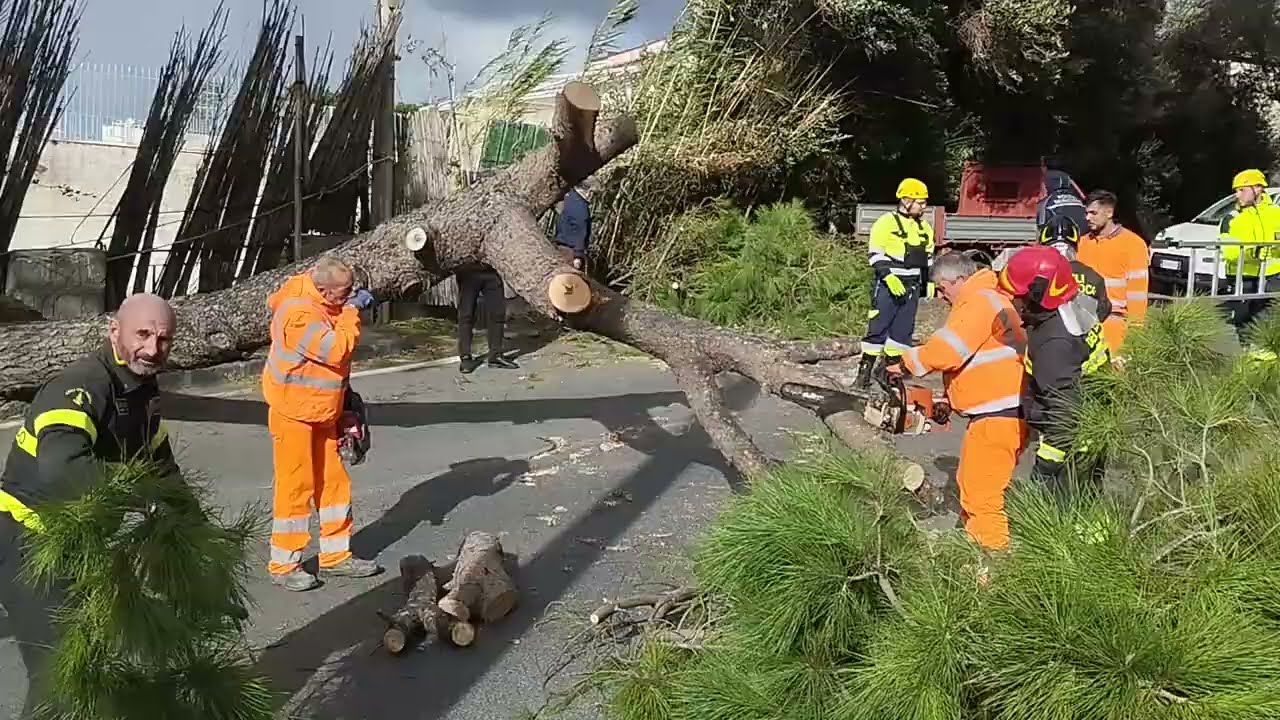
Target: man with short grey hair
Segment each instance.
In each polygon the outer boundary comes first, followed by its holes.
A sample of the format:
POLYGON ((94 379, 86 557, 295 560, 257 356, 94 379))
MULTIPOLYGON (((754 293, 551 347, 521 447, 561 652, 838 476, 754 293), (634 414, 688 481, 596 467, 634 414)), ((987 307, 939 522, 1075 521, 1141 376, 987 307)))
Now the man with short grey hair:
POLYGON ((931 275, 939 293, 952 308, 944 326, 931 335, 925 343, 906 352, 901 365, 887 366, 887 372, 908 371, 918 377, 934 372, 943 372, 947 396, 953 409, 968 419, 956 476, 966 533, 986 550, 1003 550, 1009 546, 1008 520, 1004 508, 1004 495, 1028 434, 1021 413, 1026 333, 1008 295, 999 291, 997 275, 961 253, 942 254, 934 260, 931 275))
POLYGON ((309 525, 313 504, 319 517, 319 570, 324 575, 352 578, 370 577, 382 571, 377 562, 353 557, 349 546, 353 527, 351 481, 338 450, 344 407, 347 403, 351 363, 361 332, 359 312, 373 305, 375 299, 366 288, 354 288, 355 269, 337 257, 323 256, 306 272, 290 277, 266 302, 272 313, 271 344, 262 378, 263 394, 269 409, 268 426, 273 442, 274 479, 273 518, 268 569, 273 582, 293 592, 315 588, 320 581, 301 566, 302 555, 310 540, 309 525))

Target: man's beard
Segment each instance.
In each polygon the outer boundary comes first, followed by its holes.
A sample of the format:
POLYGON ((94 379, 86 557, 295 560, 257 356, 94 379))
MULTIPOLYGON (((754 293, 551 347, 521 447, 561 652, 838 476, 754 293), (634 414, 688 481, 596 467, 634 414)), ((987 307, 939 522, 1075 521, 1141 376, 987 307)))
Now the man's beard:
POLYGON ((139 376, 148 377, 158 374, 160 370, 161 364, 154 361, 147 361, 141 358, 135 357, 127 364, 130 371, 139 376))

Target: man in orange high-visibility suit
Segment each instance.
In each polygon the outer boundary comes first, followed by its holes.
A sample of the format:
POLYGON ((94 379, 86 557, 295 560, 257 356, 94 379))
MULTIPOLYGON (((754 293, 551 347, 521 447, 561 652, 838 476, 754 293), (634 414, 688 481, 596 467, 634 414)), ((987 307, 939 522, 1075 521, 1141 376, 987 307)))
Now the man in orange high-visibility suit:
POLYGON ((953 307, 945 324, 922 345, 913 348, 904 355, 903 367, 917 377, 941 370, 949 400, 954 410, 967 418, 957 475, 963 521, 968 535, 986 550, 1003 550, 1009 546, 1009 529, 1003 498, 1028 435, 1020 412, 1026 336, 1019 317, 1008 296, 998 291, 998 276, 960 253, 948 253, 935 259, 930 275, 939 294, 953 307))
POLYGON ((1113 193, 1098 189, 1087 196, 1086 221, 1089 231, 1079 242, 1076 259, 1091 268, 1103 277, 1112 309, 1103 324, 1103 333, 1112 356, 1119 355, 1128 326, 1141 324, 1145 319, 1148 306, 1148 278, 1149 256, 1148 247, 1143 239, 1113 220, 1118 200, 1113 193))
POLYGON ((375 562, 353 557, 349 547, 352 529, 351 481, 338 452, 339 425, 349 378, 351 359, 360 335, 359 311, 373 305, 373 296, 365 289, 353 290, 353 268, 334 257, 324 256, 307 272, 291 277, 267 301, 272 313, 270 350, 262 378, 263 393, 269 408, 268 425, 273 443, 274 469, 273 519, 268 570, 274 582, 291 591, 306 591, 320 584, 316 577, 301 567, 302 554, 310 540, 309 523, 313 503, 320 517, 319 567, 322 574, 343 577, 370 577, 382 570, 375 562))

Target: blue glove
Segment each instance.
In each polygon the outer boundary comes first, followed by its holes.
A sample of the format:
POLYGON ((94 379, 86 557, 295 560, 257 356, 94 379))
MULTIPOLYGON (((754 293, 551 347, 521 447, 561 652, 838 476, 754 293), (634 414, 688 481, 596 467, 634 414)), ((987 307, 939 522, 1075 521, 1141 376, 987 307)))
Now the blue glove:
POLYGON ((359 310, 365 310, 372 306, 376 302, 374 297, 370 291, 364 288, 360 288, 353 293, 348 299, 348 303, 359 310))

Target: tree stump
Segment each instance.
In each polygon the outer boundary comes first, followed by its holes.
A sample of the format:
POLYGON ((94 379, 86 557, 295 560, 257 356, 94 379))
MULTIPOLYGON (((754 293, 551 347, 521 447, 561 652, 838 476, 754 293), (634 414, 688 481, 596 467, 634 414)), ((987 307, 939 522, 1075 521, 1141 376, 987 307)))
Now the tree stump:
POLYGON ((518 594, 514 581, 505 568, 503 551, 497 536, 488 533, 474 532, 466 537, 459 550, 454 574, 448 585, 448 593, 439 602, 440 610, 463 623, 476 620, 487 623, 495 622, 510 613, 517 603, 518 594))

